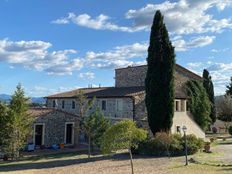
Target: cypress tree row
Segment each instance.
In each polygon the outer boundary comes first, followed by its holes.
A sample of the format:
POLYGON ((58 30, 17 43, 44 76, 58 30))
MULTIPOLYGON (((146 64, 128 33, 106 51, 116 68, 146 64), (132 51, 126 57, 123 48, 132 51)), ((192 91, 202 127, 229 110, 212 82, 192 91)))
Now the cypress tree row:
POLYGON ((157 11, 154 17, 153 24, 151 29, 150 40, 150 44, 148 50, 148 56, 147 60, 148 68, 145 81, 146 92, 146 96, 145 100, 148 114, 148 120, 149 126, 153 134, 160 131, 169 131, 172 125, 174 112, 173 110, 174 104, 174 76, 175 56, 174 49, 169 38, 168 32, 165 25, 163 21, 163 17, 160 11, 157 11))
POLYGON ((188 81, 186 84, 186 90, 187 94, 190 98, 190 110, 192 114, 194 119, 199 126, 204 130, 208 130, 207 129, 211 121, 210 114, 210 102, 205 89, 201 83, 197 81, 188 81))
POLYGON ((211 104, 211 106, 210 117, 213 124, 216 120, 216 109, 215 105, 214 92, 214 88, 213 83, 211 79, 211 76, 210 76, 208 71, 205 69, 204 68, 203 75, 203 85, 206 91, 211 104))

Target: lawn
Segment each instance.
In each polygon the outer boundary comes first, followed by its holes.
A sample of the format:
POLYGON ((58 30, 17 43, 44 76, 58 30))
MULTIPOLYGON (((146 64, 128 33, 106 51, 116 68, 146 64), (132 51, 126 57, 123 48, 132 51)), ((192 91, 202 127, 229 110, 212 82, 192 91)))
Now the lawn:
MULTIPOLYGON (((109 156, 95 155, 88 159, 86 154, 82 152, 65 152, 67 153, 62 153, 38 156, 26 157, 21 160, 17 162, 0 162, 0 173, 15 174, 31 174, 35 173, 42 174, 102 174, 126 174, 131 173, 130 166, 129 155, 125 153, 121 154, 117 154, 113 156, 109 156)), ((201 162, 201 164, 189 163, 189 166, 184 166, 185 162, 185 157, 174 157, 170 158, 164 157, 157 158, 155 157, 139 156, 135 156, 134 161, 134 166, 135 174, 232 174, 232 166, 216 166, 219 164, 232 164, 231 149, 232 149, 231 140, 225 141, 220 141, 213 146, 212 153, 198 153, 189 157, 201 162)))
MULTIPOLYGON (((17 162, 5 162, 0 164, 0 173, 15 174, 21 173, 26 174, 31 174, 35 173, 44 174, 62 174, 64 173, 73 174, 71 173, 80 174, 126 174, 130 173, 130 163, 128 154, 119 154, 112 156, 108 156, 96 155, 89 159, 88 160, 87 155, 78 153, 71 153, 67 154, 47 155, 40 157, 27 158, 17 162)), ((169 165, 169 159, 165 157, 163 158, 153 158, 141 156, 136 156, 134 160, 134 165, 135 173, 147 173, 168 174, 167 166, 169 165)))
POLYGON ((173 160, 170 167, 170 173, 175 174, 231 174, 232 172, 232 167, 219 167, 206 165, 196 164, 191 163, 187 166, 183 166, 184 162, 177 162, 174 160, 173 160))

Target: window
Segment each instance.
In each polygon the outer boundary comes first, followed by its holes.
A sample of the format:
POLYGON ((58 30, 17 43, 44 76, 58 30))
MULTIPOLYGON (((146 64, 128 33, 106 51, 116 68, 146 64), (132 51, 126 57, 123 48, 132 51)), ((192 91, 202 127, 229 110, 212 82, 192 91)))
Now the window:
POLYGON ((179 105, 179 101, 175 101, 175 111, 178 111, 179 110, 178 105, 179 105))
POLYGON ((176 126, 177 130, 177 133, 181 133, 181 127, 180 126, 176 126))
POLYGON ((55 108, 56 106, 56 100, 53 100, 53 102, 52 107, 55 108))
POLYGON ((65 102, 66 101, 62 100, 62 109, 66 108, 65 107, 65 102))
POLYGON ((187 100, 186 103, 186 107, 187 111, 190 111, 190 101, 187 100))
POLYGON ((102 100, 101 103, 101 108, 104 112, 106 109, 106 100, 102 100))
POLYGON ((180 111, 180 102, 181 101, 177 100, 175 102, 175 111, 180 111))
POLYGON ((122 99, 117 99, 116 102, 116 110, 118 111, 122 111, 123 109, 123 103, 122 99))
POLYGON ((75 109, 76 108, 76 104, 75 101, 72 101, 72 109, 75 109))

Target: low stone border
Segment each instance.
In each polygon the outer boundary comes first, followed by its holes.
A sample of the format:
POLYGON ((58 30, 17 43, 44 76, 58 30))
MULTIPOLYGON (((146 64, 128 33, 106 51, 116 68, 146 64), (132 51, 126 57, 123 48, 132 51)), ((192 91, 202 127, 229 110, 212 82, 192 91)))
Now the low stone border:
POLYGON ((232 164, 218 164, 214 163, 216 164, 211 163, 203 162, 198 161, 192 158, 190 159, 189 160, 190 164, 191 163, 205 165, 211 166, 222 167, 232 167, 232 164))

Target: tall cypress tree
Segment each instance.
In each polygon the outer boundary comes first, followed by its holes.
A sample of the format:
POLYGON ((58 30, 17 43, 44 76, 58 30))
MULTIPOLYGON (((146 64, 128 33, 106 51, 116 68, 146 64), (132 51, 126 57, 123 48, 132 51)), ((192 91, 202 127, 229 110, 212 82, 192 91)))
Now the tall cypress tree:
POLYGON ((211 104, 210 115, 210 117, 213 124, 216 120, 216 109, 215 105, 214 92, 214 88, 212 80, 210 75, 209 74, 208 70, 204 69, 203 72, 203 85, 206 91, 211 104))
POLYGON ((230 84, 226 86, 227 90, 226 88, 226 95, 231 95, 232 97, 232 78, 231 76, 230 83, 230 84))
POLYGON ((148 120, 149 126, 153 134, 160 131, 169 131, 172 125, 174 112, 173 108, 174 106, 174 76, 175 56, 174 49, 169 38, 168 32, 165 25, 163 21, 163 17, 160 11, 157 11, 154 17, 153 24, 151 29, 150 40, 150 44, 148 50, 148 56, 147 60, 148 68, 145 81, 146 92, 146 96, 145 100, 148 114, 148 120))

